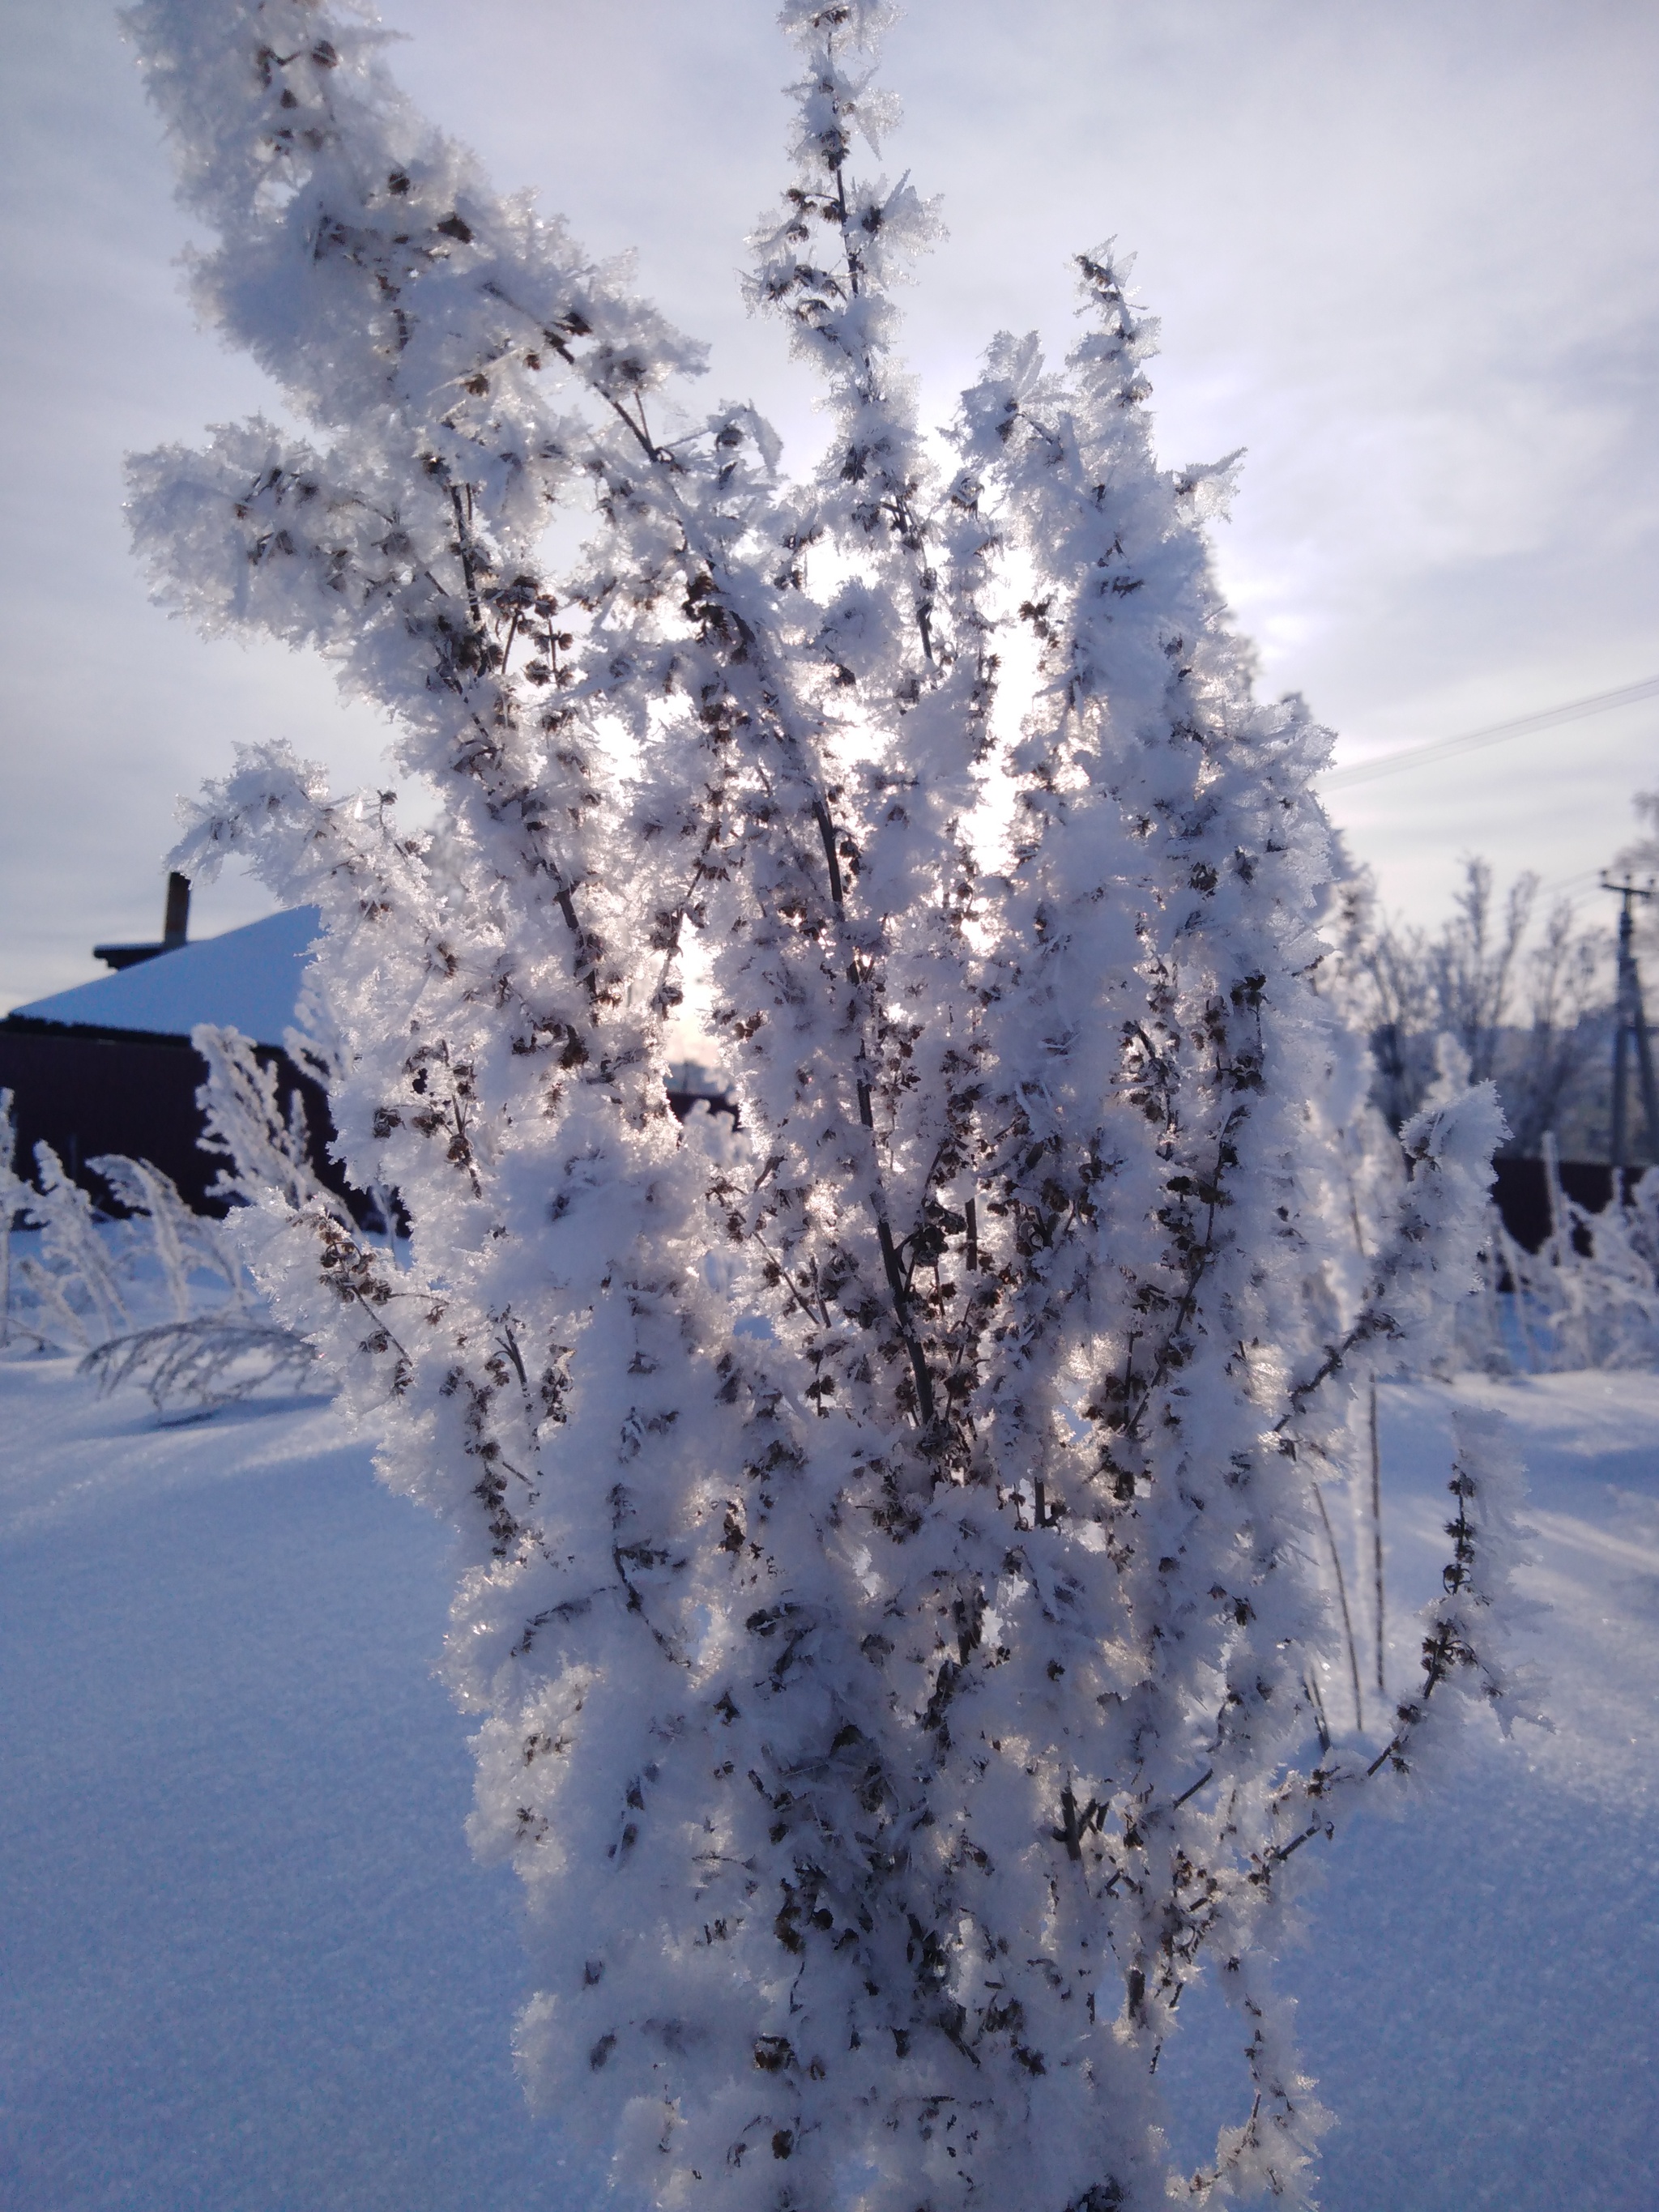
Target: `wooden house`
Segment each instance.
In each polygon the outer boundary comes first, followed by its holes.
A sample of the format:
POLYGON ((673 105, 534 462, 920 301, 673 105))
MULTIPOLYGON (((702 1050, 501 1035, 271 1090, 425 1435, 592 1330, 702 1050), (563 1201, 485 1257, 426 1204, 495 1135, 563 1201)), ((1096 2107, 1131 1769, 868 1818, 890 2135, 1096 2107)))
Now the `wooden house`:
POLYGON ((204 1210, 221 1163, 199 1149, 204 1120, 196 1097, 206 1071, 190 1040, 198 1023, 236 1029, 256 1043, 262 1058, 278 1066, 283 1092, 304 1095, 317 1164, 332 1186, 343 1187, 325 1154, 331 1127, 322 1090, 295 1066, 283 1048, 320 919, 312 907, 282 912, 217 936, 192 941, 188 937, 189 884, 176 875, 170 879, 162 937, 154 943, 94 947, 112 973, 16 1008, 0 1023, 0 1086, 14 1093, 19 1170, 27 1174, 38 1141, 50 1144, 72 1177, 96 1188, 85 1163, 104 1152, 146 1159, 168 1175, 189 1204, 204 1210))
MULTIPOLYGON (((283 912, 208 939, 188 938, 189 884, 177 875, 170 878, 162 937, 155 942, 94 947, 112 974, 19 1007, 0 1022, 0 1086, 14 1093, 19 1171, 28 1173, 38 1141, 50 1144, 71 1176, 106 1198, 85 1164, 102 1154, 118 1153, 148 1161, 167 1174, 187 1202, 198 1210, 217 1210, 208 1195, 222 1163, 200 1148, 204 1117, 196 1097, 207 1072, 190 1040, 198 1024, 236 1029, 257 1045, 262 1059, 277 1067, 283 1097, 303 1096, 319 1177, 366 1218, 374 1209, 348 1185, 325 1152, 332 1132, 325 1096, 284 1051, 321 919, 313 907, 283 912)), ((681 1120, 699 1100, 737 1122, 737 1106, 703 1071, 687 1066, 670 1081, 669 1104, 681 1120)))

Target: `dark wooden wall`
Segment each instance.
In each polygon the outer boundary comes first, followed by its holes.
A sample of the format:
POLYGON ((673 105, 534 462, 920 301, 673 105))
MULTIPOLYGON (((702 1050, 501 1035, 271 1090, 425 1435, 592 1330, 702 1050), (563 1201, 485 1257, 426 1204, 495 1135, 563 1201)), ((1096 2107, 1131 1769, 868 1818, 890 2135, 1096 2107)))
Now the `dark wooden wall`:
MULTIPOLYGON (((169 1176, 186 1201, 199 1211, 222 1211, 207 1198, 219 1164, 198 1147, 204 1121, 195 1097, 206 1075, 204 1065, 185 1039, 69 1028, 12 1019, 0 1023, 0 1086, 14 1091, 18 1126, 17 1170, 29 1175, 37 1141, 49 1142, 72 1177, 94 1188, 84 1163, 101 1153, 116 1152, 146 1160, 169 1176)), ((1550 1231, 1548 1198, 1543 1162, 1535 1158, 1499 1158, 1493 1194, 1510 1235, 1528 1252, 1537 1250, 1550 1231)), ((277 1066, 285 1100, 297 1089, 305 1098, 314 1164, 325 1185, 362 1208, 325 1152, 332 1131, 323 1091, 276 1048, 260 1048, 261 1060, 277 1066)), ((1613 1170, 1603 1162, 1563 1162, 1560 1173, 1566 1194, 1590 1212, 1601 1211, 1613 1195, 1613 1170)), ((670 1092, 670 1103, 682 1120, 699 1093, 670 1092)), ((732 1101, 709 1093, 710 1108, 738 1118, 732 1101)))
MULTIPOLYGON (((1544 1163, 1540 1158, 1499 1156, 1494 1162, 1496 1176, 1493 1195, 1509 1234, 1527 1252, 1536 1252, 1551 1232, 1549 1195, 1544 1163)), ((1565 1161, 1560 1163, 1560 1181, 1565 1195, 1590 1213, 1600 1212, 1612 1200, 1615 1172, 1608 1163, 1565 1161)), ((1621 1171, 1621 1195, 1641 1170, 1621 1171)))
MULTIPOLYGON (((111 1196, 85 1164, 101 1154, 117 1153, 147 1161, 167 1175, 187 1203, 198 1212, 223 1212, 224 1207, 207 1195, 222 1163, 198 1147, 204 1121, 196 1094, 206 1079, 206 1066, 185 1038, 74 1027, 12 1017, 0 1022, 0 1087, 13 1091, 17 1127, 16 1169, 32 1180, 36 1143, 49 1143, 70 1176, 107 1205, 111 1196)), ((313 1166, 324 1185, 345 1200, 360 1222, 376 1213, 372 1202, 351 1188, 325 1149, 334 1133, 324 1091, 276 1048, 259 1047, 258 1058, 276 1069, 284 1104, 298 1091, 304 1100, 313 1166)), ((699 1099, 738 1121, 732 1100, 713 1092, 670 1091, 668 1103, 681 1121, 699 1099)))
MULTIPOLYGON (((15 1017, 0 1023, 0 1087, 13 1091, 17 1127, 16 1169, 32 1180, 36 1143, 49 1143, 70 1176, 103 1201, 108 1194, 86 1169, 86 1162, 103 1153, 119 1153, 147 1161, 169 1176, 188 1204, 199 1212, 223 1212, 207 1195, 222 1163, 198 1147, 204 1121, 195 1095, 206 1079, 206 1066, 186 1039, 21 1021, 15 1017)), ((276 1048, 260 1047, 260 1060, 276 1066, 284 1103, 297 1091, 304 1097, 313 1164, 326 1187, 350 1198, 340 1171, 325 1156, 332 1128, 322 1089, 276 1048)))

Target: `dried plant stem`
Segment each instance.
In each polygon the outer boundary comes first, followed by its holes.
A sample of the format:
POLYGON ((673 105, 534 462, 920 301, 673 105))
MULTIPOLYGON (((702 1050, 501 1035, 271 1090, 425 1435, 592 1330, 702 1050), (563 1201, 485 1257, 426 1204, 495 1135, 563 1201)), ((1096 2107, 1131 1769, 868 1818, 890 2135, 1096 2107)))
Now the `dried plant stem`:
POLYGON ((1334 1574, 1350 1665, 1357 1730, 1363 1731, 1364 1726, 1361 1682, 1355 1638, 1346 1590, 1346 1582, 1338 1547, 1320 1486, 1316 1480, 1311 1485, 1328 1543, 1334 1574))
POLYGON ((1385 1623, 1383 1550, 1382 1524, 1381 1463, 1377 1389, 1374 1378, 1369 1392, 1369 1433, 1370 1467, 1370 1497, 1376 1643, 1376 1684, 1379 1697, 1386 1698, 1385 1673, 1385 1623))

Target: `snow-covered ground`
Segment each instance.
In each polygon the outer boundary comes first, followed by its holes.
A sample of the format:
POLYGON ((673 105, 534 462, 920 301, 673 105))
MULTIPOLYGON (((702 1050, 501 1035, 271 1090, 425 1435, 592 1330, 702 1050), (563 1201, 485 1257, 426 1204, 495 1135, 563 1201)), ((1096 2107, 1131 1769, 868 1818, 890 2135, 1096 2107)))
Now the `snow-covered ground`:
MULTIPOLYGON (((0 2197, 9 2212, 526 2212, 586 2206, 591 2190, 520 2100, 507 2045, 522 1984, 512 1877, 472 1865, 461 1833, 471 1791, 465 1727, 432 1676, 447 1604, 444 1533, 374 1485, 366 1448, 319 1401, 245 1408, 192 1427, 159 1429, 142 1395, 96 1401, 65 1359, 0 1361, 0 2197)), ((1307 2059, 1339 2121, 1328 2139, 1322 2199, 1334 2212, 1648 2212, 1659 2200, 1659 1839, 1652 1826, 1659 1722, 1659 1377, 1595 1374, 1457 1386, 1510 1413, 1530 1475, 1538 1561, 1528 1583, 1550 1606, 1535 1638, 1556 1729, 1507 1745, 1473 1735, 1458 1778, 1400 1819, 1370 1819, 1328 1849, 1307 1906, 1309 1944, 1287 1961, 1307 2059)), ((1411 1603, 1427 1597, 1443 1553, 1446 1391, 1426 1388, 1385 1394, 1385 1498, 1395 1687, 1412 1674, 1411 1603)), ((1182 2105, 1201 2109, 1215 2048, 1238 2030, 1199 1996, 1164 2064, 1182 2105)))

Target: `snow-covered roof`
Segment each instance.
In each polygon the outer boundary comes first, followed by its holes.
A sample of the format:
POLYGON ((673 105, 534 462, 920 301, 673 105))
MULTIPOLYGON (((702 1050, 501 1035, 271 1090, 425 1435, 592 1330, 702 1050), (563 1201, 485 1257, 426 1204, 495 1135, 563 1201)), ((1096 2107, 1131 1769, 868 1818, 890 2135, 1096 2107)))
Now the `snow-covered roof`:
POLYGON ((76 1025, 185 1036, 200 1022, 237 1030, 257 1042, 279 1046, 294 1020, 303 975, 321 924, 319 909, 309 906, 283 911, 213 938, 193 941, 127 969, 14 1009, 21 1017, 76 1025))

